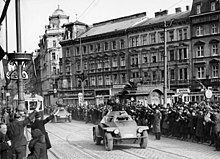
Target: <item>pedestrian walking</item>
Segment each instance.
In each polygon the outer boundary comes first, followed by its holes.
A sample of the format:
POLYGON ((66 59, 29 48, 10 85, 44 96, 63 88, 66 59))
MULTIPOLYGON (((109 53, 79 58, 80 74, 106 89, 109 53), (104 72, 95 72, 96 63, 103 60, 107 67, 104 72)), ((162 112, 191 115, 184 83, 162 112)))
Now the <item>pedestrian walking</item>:
POLYGON ((24 159, 22 158, 26 157, 26 152, 27 140, 25 136, 24 135, 24 130, 27 125, 33 120, 36 113, 37 112, 39 111, 40 105, 39 103, 36 108, 29 116, 25 118, 18 112, 17 111, 14 115, 14 120, 11 121, 8 125, 8 129, 7 134, 12 143, 12 149, 13 157, 17 159, 24 159))
POLYGON ((9 139, 6 133, 7 133, 7 125, 4 123, 0 123, 0 159, 12 159, 11 141, 9 139))
POLYGON ((29 150, 30 150, 30 154, 28 155, 27 159, 48 159, 47 152, 46 144, 45 140, 45 136, 44 135, 41 131, 42 130, 36 129, 31 132, 31 134, 32 138, 28 146, 29 150))

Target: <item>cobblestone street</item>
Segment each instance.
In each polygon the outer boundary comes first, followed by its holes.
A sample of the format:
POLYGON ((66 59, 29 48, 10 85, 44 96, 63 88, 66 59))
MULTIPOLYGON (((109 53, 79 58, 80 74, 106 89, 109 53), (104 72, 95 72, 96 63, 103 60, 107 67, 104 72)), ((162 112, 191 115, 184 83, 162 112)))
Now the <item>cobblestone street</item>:
POLYGON ((147 149, 140 149, 138 144, 130 144, 116 145, 112 151, 106 151, 103 145, 95 145, 92 138, 92 128, 93 124, 86 124, 80 121, 74 121, 74 120, 70 123, 66 122, 58 123, 48 123, 47 128, 52 144, 52 148, 49 152, 49 158, 71 159, 74 158, 91 159, 95 158, 99 159, 103 158, 114 159, 140 159, 138 158, 146 159, 144 158, 153 159, 216 159, 220 157, 220 152, 216 151, 214 147, 211 147, 205 144, 200 144, 162 137, 161 140, 155 140, 153 135, 149 135, 149 141, 147 149))

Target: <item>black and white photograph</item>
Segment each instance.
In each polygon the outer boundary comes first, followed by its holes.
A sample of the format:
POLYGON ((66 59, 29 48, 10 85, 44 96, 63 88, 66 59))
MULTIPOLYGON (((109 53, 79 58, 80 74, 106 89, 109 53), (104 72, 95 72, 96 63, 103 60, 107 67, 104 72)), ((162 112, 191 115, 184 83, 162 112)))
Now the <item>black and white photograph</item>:
POLYGON ((220 159, 220 0, 0 0, 0 159, 220 159))

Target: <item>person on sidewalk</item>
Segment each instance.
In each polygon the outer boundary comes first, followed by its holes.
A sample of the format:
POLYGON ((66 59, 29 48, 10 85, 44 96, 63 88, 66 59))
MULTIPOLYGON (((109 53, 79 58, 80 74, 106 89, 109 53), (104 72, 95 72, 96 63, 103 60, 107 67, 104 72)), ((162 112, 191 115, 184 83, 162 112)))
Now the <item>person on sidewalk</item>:
POLYGON ((6 134, 7 132, 7 125, 4 123, 0 123, 0 159, 12 159, 12 153, 11 146, 11 142, 6 134))
POLYGON ((162 115, 160 111, 158 106, 156 106, 154 116, 153 127, 153 131, 155 134, 156 140, 160 140, 161 132, 161 123, 162 115))
POLYGON ((30 154, 28 155, 27 159, 48 159, 47 152, 46 144, 45 140, 45 136, 44 135, 41 131, 42 130, 36 129, 31 132, 31 134, 32 138, 28 146, 29 150, 30 150, 30 154))
POLYGON ((51 121, 58 112, 56 109, 55 111, 50 114, 50 116, 43 120, 41 118, 40 114, 38 113, 35 114, 35 119, 33 123, 31 123, 29 127, 31 128, 31 132, 36 129, 42 130, 41 131, 44 135, 45 136, 46 144, 47 149, 50 149, 52 147, 50 141, 48 134, 45 128, 45 124, 46 124, 51 121))
POLYGON ((33 120, 36 113, 37 112, 39 112, 40 104, 38 104, 36 108, 29 116, 24 119, 24 118, 21 113, 17 112, 14 114, 14 118, 8 125, 8 129, 7 134, 9 138, 12 142, 12 147, 13 157, 17 159, 22 159, 26 157, 26 149, 27 143, 28 143, 26 138, 24 135, 24 130, 27 125, 33 120))

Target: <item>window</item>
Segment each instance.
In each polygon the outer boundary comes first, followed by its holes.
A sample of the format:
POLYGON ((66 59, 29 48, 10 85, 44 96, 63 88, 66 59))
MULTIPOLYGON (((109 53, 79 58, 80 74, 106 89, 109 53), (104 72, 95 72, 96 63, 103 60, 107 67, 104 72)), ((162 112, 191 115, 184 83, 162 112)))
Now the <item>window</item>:
POLYGON ((66 66, 66 72, 69 73, 70 73, 70 66, 66 66))
POLYGON ((133 37, 131 37, 130 40, 130 45, 131 47, 135 47, 138 46, 139 41, 138 40, 139 37, 137 36, 133 37))
POLYGON ((124 39, 121 39, 120 42, 120 47, 122 50, 125 46, 125 44, 124 39))
POLYGON ((87 52, 87 47, 85 46, 83 46, 83 53, 86 54, 87 52))
POLYGON ((203 35, 203 27, 199 26, 196 28, 196 36, 200 36, 203 35))
POLYGON ((169 51, 170 55, 170 61, 174 61, 175 59, 174 50, 171 50, 169 51))
POLYGON ((187 39, 187 29, 185 29, 187 28, 183 29, 183 38, 186 39, 187 39))
POLYGON ((175 31, 171 30, 169 31, 168 32, 168 41, 173 41, 174 39, 174 32, 175 31))
POLYGON ((150 36, 150 44, 152 44, 156 43, 156 35, 155 37, 156 33, 151 33, 150 36))
POLYGON ((98 76, 98 85, 103 85, 103 78, 100 74, 100 76, 98 76))
POLYGON ((70 51, 68 47, 66 50, 66 57, 70 57, 70 51))
POLYGON ((153 79, 151 80, 156 81, 157 80, 156 71, 152 71, 152 77, 153 79))
POLYGON ((197 78, 204 78, 205 76, 205 68, 203 67, 198 67, 197 70, 197 78))
POLYGON ((105 42, 104 45, 104 50, 107 51, 109 50, 109 46, 108 42, 105 42))
POLYGON ((154 54, 152 57, 152 63, 156 63, 157 62, 156 57, 154 54))
POLYGON ((105 85, 111 85, 111 80, 110 75, 105 75, 105 85))
POLYGON ((181 29, 179 30, 178 31, 178 40, 183 40, 183 33, 181 29))
POLYGON ((56 60, 56 53, 53 52, 52 55, 52 60, 56 60))
POLYGON ((179 55, 179 60, 187 59, 187 48, 180 48, 182 49, 178 49, 179 55))
POLYGON ((216 44, 212 44, 211 47, 211 51, 212 55, 217 55, 218 53, 218 45, 216 44))
POLYGON ((170 69, 170 78, 171 80, 175 80, 175 70, 174 69, 170 69))
POLYGON ((53 47, 56 47, 56 40, 53 40, 53 47))
POLYGON ((79 55, 80 53, 80 48, 78 47, 76 47, 76 55, 79 55))
POLYGON ((101 50, 101 44, 97 43, 99 44, 96 44, 95 52, 100 52, 101 50))
POLYGON ((216 9, 216 4, 214 0, 212 3, 211 1, 211 11, 215 11, 216 9))
POLYGON ((78 71, 79 70, 81 69, 81 65, 80 62, 77 62, 76 66, 78 71))
POLYGON ((89 44, 90 52, 91 52, 95 51, 92 49, 94 49, 92 43, 90 46, 89 44))
POLYGON ((90 80, 91 86, 95 86, 96 84, 96 80, 94 76, 90 78, 90 80))
POLYGON ((132 72, 131 76, 133 77, 131 78, 138 78, 139 76, 139 72, 132 72))
POLYGON ((219 75, 218 71, 218 67, 219 66, 216 65, 212 66, 212 77, 214 78, 218 77, 218 73, 219 75))
POLYGON ((164 32, 160 32, 159 35, 159 42, 162 43, 164 42, 164 32))
POLYGON ((212 24, 211 27, 211 34, 216 34, 217 32, 217 28, 216 24, 212 24))
POLYGON ((118 66, 118 62, 117 57, 113 57, 112 66, 113 67, 117 67, 118 66))
POLYGON ((53 67, 53 74, 56 75, 56 67, 53 67))
POLYGON ((187 72, 187 68, 182 68, 180 69, 179 70, 179 79, 182 80, 187 80, 187 74, 188 76, 187 72))
POLYGON ((197 4, 196 7, 196 14, 200 14, 201 12, 201 4, 197 4))
POLYGON ((142 45, 147 45, 147 35, 145 34, 146 35, 142 35, 141 39, 143 39, 141 41, 142 45))
POLYGON ((102 67, 102 62, 103 61, 99 60, 97 62, 97 69, 101 69, 102 67))
POLYGON ((148 59, 147 54, 143 54, 143 63, 148 63, 148 59))
POLYGON ((86 62, 84 62, 84 70, 87 70, 88 68, 88 63, 86 62))
POLYGON ((199 57, 203 57, 204 55, 204 46, 197 46, 197 56, 199 57))
POLYGON ((90 69, 93 70, 96 68, 95 62, 93 61, 91 61, 90 65, 90 69))
POLYGON ((116 41, 112 41, 112 50, 115 50, 116 48, 116 41))
POLYGON ((138 65, 138 55, 133 55, 131 58, 131 64, 133 67, 138 65))
POLYGON ((120 66, 125 66, 125 57, 123 56, 124 57, 120 57, 120 66))
POLYGON ((105 59, 104 62, 104 68, 110 68, 110 60, 109 59, 105 59))
POLYGON ((113 84, 118 84, 118 78, 117 74, 113 74, 113 84))
POLYGON ((123 73, 121 75, 121 84, 127 83, 126 82, 126 75, 127 74, 123 73))

